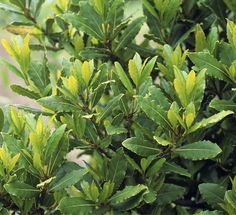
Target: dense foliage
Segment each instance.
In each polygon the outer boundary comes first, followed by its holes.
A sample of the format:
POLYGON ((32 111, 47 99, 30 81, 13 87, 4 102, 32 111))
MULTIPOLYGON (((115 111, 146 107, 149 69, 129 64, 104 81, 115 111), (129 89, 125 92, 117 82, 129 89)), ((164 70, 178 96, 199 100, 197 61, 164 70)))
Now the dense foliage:
POLYGON ((105 214, 202 215, 236 214, 236 161, 235 154, 236 136, 235 131, 236 93, 236 26, 234 22, 236 11, 236 4, 234 0, 145 0, 139 1, 125 0, 58 0, 44 18, 43 14, 50 1, 40 0, 10 0, 0 4, 0 8, 12 14, 13 22, 7 25, 6 29, 15 35, 10 40, 2 39, 2 45, 17 64, 13 64, 2 58, 0 63, 23 80, 25 85, 11 85, 11 89, 16 93, 36 101, 40 105, 41 109, 20 105, 13 105, 3 108, 0 112, 1 146, 0 151, 0 214, 69 214, 105 214), (68 159, 68 153, 75 149, 79 149, 80 165, 68 159), (49 56, 53 51, 65 56, 59 65, 55 59, 49 56))

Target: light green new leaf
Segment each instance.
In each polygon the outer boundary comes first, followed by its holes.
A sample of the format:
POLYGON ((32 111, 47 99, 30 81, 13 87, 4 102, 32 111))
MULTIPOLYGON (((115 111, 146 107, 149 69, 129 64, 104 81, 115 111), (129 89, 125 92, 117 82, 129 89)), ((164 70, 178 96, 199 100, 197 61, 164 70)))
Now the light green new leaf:
POLYGON ((83 176, 89 171, 86 169, 81 169, 79 170, 74 170, 68 173, 63 177, 59 180, 55 180, 50 189, 50 191, 56 192, 59 191, 63 190, 63 189, 71 186, 75 184, 81 180, 82 180, 83 176))
POLYGON ((207 48, 206 39, 206 37, 203 31, 203 30, 199 24, 198 23, 196 27, 195 38, 195 43, 196 41, 195 50, 196 52, 200 52, 207 48))
POLYGON ((117 74, 118 74, 119 78, 123 84, 130 93, 132 93, 133 89, 133 87, 128 77, 124 71, 122 67, 119 62, 115 62, 115 66, 117 74))
POLYGON ((122 144, 124 147, 137 154, 141 156, 145 156, 156 155, 160 154, 161 150, 159 148, 157 144, 153 144, 148 141, 140 139, 141 138, 135 137, 131 137, 133 138, 126 139, 122 144))
POLYGON ((224 202, 224 196, 226 189, 223 187, 217 184, 211 183, 203 183, 199 185, 199 190, 204 199, 211 205, 217 205, 224 202))
POLYGON ((85 200, 81 198, 77 197, 64 197, 60 202, 58 206, 58 209, 63 213, 61 214, 68 215, 78 215, 78 211, 80 215, 86 215, 92 212, 92 211, 95 206, 95 205, 93 202, 85 200))
POLYGON ((198 142, 197 142, 185 145, 179 148, 176 148, 175 150, 175 154, 180 156, 186 159, 195 160, 203 160, 215 158, 222 150, 220 149, 218 145, 213 143, 209 141, 200 141, 198 142))
POLYGON ((14 196, 16 196, 20 198, 32 198, 38 196, 40 192, 40 190, 32 186, 19 181, 15 181, 4 185, 5 190, 10 194, 14 196))
POLYGON ((130 76, 131 77, 133 81, 137 88, 139 85, 140 71, 139 71, 135 61, 132 59, 130 61, 129 59, 128 68, 130 76))
POLYGON ((140 76, 139 84, 142 84, 150 75, 155 65, 157 57, 154 57, 149 61, 148 62, 143 69, 141 73, 141 78, 140 76))
POLYGON ((230 203, 233 208, 236 209, 236 195, 234 191, 233 190, 229 190, 225 193, 225 197, 224 197, 226 201, 230 203))

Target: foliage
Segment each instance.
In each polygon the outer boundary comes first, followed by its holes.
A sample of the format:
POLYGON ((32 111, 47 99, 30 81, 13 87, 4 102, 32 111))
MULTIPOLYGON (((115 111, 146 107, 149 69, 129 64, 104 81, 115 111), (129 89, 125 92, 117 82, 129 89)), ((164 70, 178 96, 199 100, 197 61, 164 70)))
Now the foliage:
POLYGON ((0 4, 0 9, 14 15, 12 23, 7 24, 6 29, 16 35, 9 40, 2 38, 2 45, 17 64, 12 64, 4 59, 0 61, 4 66, 23 80, 24 85, 11 84, 11 89, 16 93, 36 101, 40 109, 19 105, 13 105, 0 109, 1 144, 0 153, 0 214, 156 214, 236 214, 235 133, 234 135, 236 104, 235 94, 236 80, 236 25, 233 21, 236 13, 234 0, 143 0, 138 2, 118 0, 93 0, 89 1, 59 0, 51 5, 52 10, 44 17, 45 9, 51 1, 40 0, 30 1, 10 0, 0 4), (60 65, 51 66, 55 61, 48 56, 52 52, 67 53, 60 65), (79 164, 69 160, 67 154, 75 149, 80 149, 79 164), (140 12, 132 14, 132 4, 141 8, 140 12), (32 56, 34 52, 41 53, 38 57, 32 56), (90 155, 83 161, 83 155, 90 155))

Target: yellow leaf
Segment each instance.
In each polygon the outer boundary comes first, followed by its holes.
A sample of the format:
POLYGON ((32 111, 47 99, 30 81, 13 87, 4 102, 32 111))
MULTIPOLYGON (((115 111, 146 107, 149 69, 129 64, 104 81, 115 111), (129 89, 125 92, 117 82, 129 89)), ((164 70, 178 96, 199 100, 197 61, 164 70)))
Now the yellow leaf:
POLYGON ((85 61, 82 65, 82 77, 86 84, 87 85, 88 85, 91 75, 90 66, 88 61, 85 61))
POLYGON ((22 113, 17 111, 17 108, 13 107, 11 107, 10 110, 10 117, 16 130, 17 134, 21 134, 21 133, 24 128, 24 124, 25 124, 24 122, 22 113))
POLYGON ((78 85, 78 81, 72 74, 70 77, 69 75, 68 82, 68 87, 70 92, 75 96, 77 96, 78 92, 78 88, 79 90, 78 85))
POLYGON ((189 128, 190 128, 193 122, 194 122, 195 116, 193 113, 188 113, 190 114, 187 114, 185 121, 188 129, 189 128))
POLYGON ((186 82, 186 90, 188 95, 190 95, 195 85, 196 81, 196 75, 194 71, 192 69, 191 72, 188 74, 186 82))
POLYGON ((236 78, 236 61, 233 61, 233 62, 230 67, 229 69, 229 73, 230 77, 234 82, 236 78))
POLYGON ((36 169, 41 170, 43 169, 42 164, 41 157, 39 153, 35 153, 33 156, 33 165, 36 169))
POLYGON ((177 126, 178 122, 178 120, 175 115, 174 111, 170 109, 167 114, 168 119, 171 124, 174 128, 177 126))
POLYGON ((186 96, 185 85, 184 87, 182 83, 179 79, 175 79, 174 82, 174 87, 177 94, 184 108, 185 107, 187 106, 187 100, 186 96))
POLYGON ((139 75, 138 70, 134 61, 135 60, 130 59, 132 60, 129 60, 128 67, 130 76, 135 84, 137 87, 138 85, 139 79, 139 75))
POLYGON ((36 132, 40 135, 44 134, 43 133, 44 127, 43 129, 43 124, 42 115, 38 118, 36 126, 36 132))
POLYGON ((34 34, 34 35, 43 33, 39 30, 40 29, 34 27, 34 26, 16 25, 7 25, 6 28, 6 30, 10 32, 11 33, 19 35, 34 34))
POLYGON ((17 59, 17 54, 14 48, 13 49, 11 45, 6 39, 2 39, 2 41, 1 41, 3 46, 10 56, 12 56, 16 61, 17 59))
POLYGON ((78 53, 82 50, 84 49, 84 42, 82 37, 78 35, 77 34, 74 38, 74 44, 76 52, 78 53))

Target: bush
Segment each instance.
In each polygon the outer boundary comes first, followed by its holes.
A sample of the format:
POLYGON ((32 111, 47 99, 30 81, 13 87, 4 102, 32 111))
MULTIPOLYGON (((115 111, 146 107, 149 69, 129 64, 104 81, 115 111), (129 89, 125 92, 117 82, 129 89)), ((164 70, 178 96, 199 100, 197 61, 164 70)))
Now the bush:
POLYGON ((43 0, 27 1, 10 0, 0 4, 0 8, 11 14, 14 21, 5 27, 10 33, 18 34, 9 41, 3 38, 1 43, 17 64, 13 64, 2 58, 0 63, 23 80, 25 85, 11 85, 11 89, 16 93, 36 101, 43 108, 39 109, 21 105, 12 105, 0 111, 1 124, 0 173, 0 214, 7 214, 150 214, 207 215, 236 214, 235 142, 236 80, 236 24, 231 20, 235 19, 236 7, 234 0, 153 0, 134 1, 112 0, 70 1, 58 0, 56 4, 43 0), (68 159, 67 153, 79 148, 80 165, 68 159), (60 64, 56 63, 56 59, 47 56, 52 52, 66 54, 60 64), (45 9, 48 5, 52 3, 50 16, 45 9), (83 162, 83 155, 90 155, 83 162))

